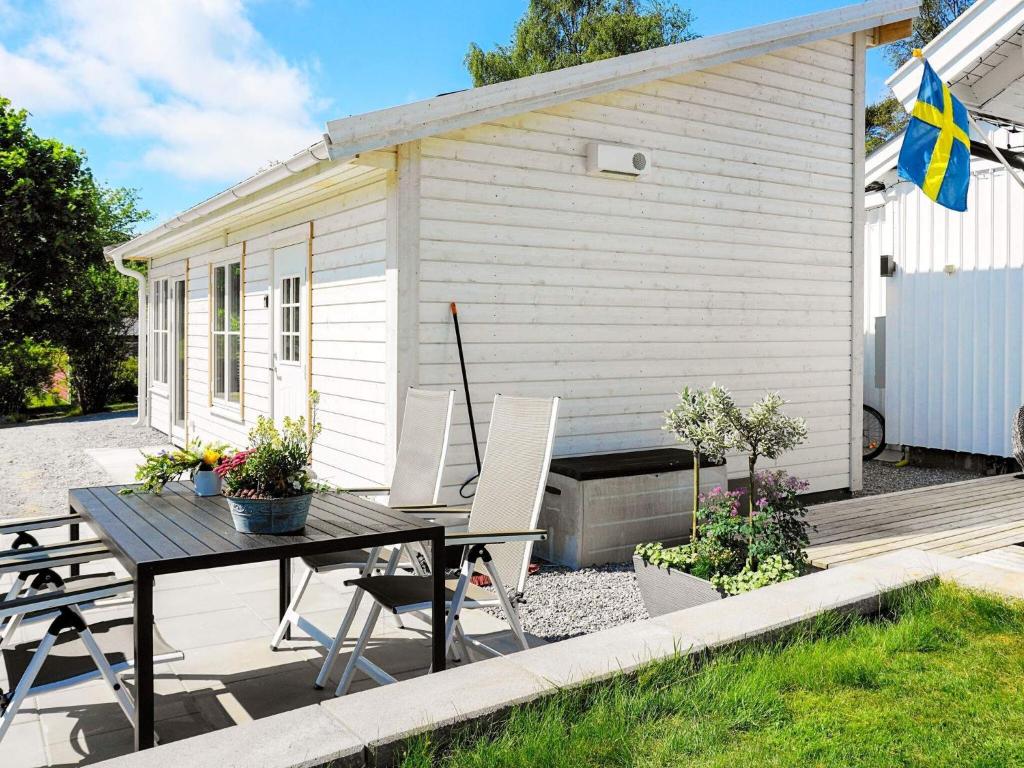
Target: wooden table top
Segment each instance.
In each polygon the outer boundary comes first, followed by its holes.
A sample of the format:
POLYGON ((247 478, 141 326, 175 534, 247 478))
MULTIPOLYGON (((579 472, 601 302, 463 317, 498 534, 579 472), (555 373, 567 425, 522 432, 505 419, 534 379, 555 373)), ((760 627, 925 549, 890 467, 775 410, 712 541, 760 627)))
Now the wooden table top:
POLYGON ((190 482, 169 483, 161 494, 138 493, 119 496, 120 486, 80 488, 69 490, 69 507, 87 522, 133 577, 140 569, 152 574, 176 572, 309 555, 381 545, 443 539, 444 527, 351 494, 315 494, 304 530, 288 535, 241 534, 234 529, 225 496, 197 497, 190 482))

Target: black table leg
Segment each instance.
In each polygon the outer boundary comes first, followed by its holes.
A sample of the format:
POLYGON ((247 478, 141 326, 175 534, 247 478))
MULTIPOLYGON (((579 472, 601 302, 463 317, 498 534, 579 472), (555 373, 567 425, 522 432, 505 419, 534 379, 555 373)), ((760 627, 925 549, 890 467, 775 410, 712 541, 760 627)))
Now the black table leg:
POLYGON ((442 528, 431 538, 432 559, 431 557, 432 593, 431 627, 432 635, 432 672, 444 671, 446 664, 445 629, 446 622, 445 607, 446 600, 445 581, 445 546, 444 529, 442 528))
MULTIPOLYGON (((78 523, 71 523, 69 526, 69 541, 74 542, 80 540, 80 527, 78 523)), ((70 566, 70 574, 73 578, 79 576, 80 572, 80 567, 77 563, 70 566)))
POLYGON ((155 698, 154 692, 153 631, 153 576, 139 568, 134 589, 134 644, 136 689, 134 726, 136 751, 147 749, 154 746, 154 720, 155 698))
MULTIPOLYGON (((279 561, 279 621, 283 621, 291 600, 291 558, 284 558, 279 561)), ((284 639, 291 640, 291 628, 289 624, 284 634, 284 639)))

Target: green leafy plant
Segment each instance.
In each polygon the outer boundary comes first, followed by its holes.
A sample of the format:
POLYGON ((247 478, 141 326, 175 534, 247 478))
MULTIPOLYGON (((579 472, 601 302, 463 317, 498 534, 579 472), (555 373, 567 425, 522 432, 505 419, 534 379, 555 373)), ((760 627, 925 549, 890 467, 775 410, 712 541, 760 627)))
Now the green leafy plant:
POLYGON ((755 501, 758 497, 755 473, 757 461, 761 458, 777 459, 785 452, 801 444, 807 438, 807 428, 803 419, 788 416, 781 411, 786 401, 776 392, 770 392, 745 411, 735 410, 730 413, 732 424, 732 446, 746 453, 748 458, 748 515, 752 525, 755 512, 755 501))
POLYGON ((805 567, 809 525, 806 520, 807 509, 799 495, 810 487, 808 483, 781 470, 759 472, 756 479, 760 497, 754 501, 755 510, 751 551, 747 554, 751 560, 760 561, 767 557, 780 556, 798 568, 805 567))
POLYGON ((730 393, 724 388, 714 384, 706 391, 685 387, 680 394, 679 404, 665 414, 665 424, 663 428, 674 433, 678 441, 691 447, 693 455, 693 507, 691 541, 698 540, 699 529, 698 520, 701 458, 705 457, 712 461, 721 461, 730 446, 731 428, 736 408, 730 393))
MULTIPOLYGON (((313 478, 310 466, 313 444, 321 431, 321 425, 316 422, 314 413, 313 426, 307 430, 306 418, 284 418, 280 431, 271 419, 261 416, 249 436, 249 448, 233 455, 216 468, 216 472, 224 478, 226 495, 240 498, 263 499, 284 498, 306 494, 324 488, 313 478)), ((318 399, 314 392, 313 399, 314 405, 318 399)))
POLYGON ((193 441, 185 448, 145 455, 145 460, 137 469, 135 477, 142 484, 137 488, 123 488, 121 494, 144 492, 159 494, 167 483, 177 480, 187 473, 191 476, 197 471, 214 470, 227 458, 226 447, 222 444, 212 444, 204 445, 198 441, 193 441))
POLYGON ((727 595, 735 595, 751 591, 767 585, 778 583, 796 578, 799 574, 797 567, 780 555, 771 555, 761 560, 756 567, 748 563, 735 575, 720 574, 710 577, 711 584, 727 595))

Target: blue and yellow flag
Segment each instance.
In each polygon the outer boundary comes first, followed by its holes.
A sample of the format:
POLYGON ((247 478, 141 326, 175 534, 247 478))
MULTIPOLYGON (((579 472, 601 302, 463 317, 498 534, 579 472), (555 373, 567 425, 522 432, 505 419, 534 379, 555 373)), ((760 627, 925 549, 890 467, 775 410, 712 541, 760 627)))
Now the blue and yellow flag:
POLYGON ((970 142, 967 109, 953 95, 928 63, 924 60, 922 81, 903 141, 898 163, 899 176, 916 184, 930 199, 952 210, 966 211, 970 175, 970 142))

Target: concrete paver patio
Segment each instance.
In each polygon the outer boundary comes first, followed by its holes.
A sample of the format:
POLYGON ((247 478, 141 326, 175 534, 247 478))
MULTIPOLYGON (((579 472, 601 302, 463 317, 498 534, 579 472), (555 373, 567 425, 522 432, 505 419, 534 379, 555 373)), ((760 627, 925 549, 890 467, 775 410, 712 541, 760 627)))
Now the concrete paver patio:
MULTIPOLYGON (((299 631, 276 652, 268 646, 277 624, 277 563, 266 563, 170 575, 156 579, 153 608, 158 628, 169 643, 185 653, 184 660, 157 668, 156 730, 160 741, 165 743, 302 707, 330 698, 348 655, 346 651, 335 665, 334 680, 321 692, 312 687, 324 656, 324 649, 299 631)), ((28 699, 0 746, 0 767, 15 768, 85 765, 132 751, 133 731, 104 682, 96 681, 73 688, 44 694, 28 699)), ((425 673, 430 661, 429 626, 414 617, 403 617, 404 629, 382 616, 376 628, 367 657, 401 679, 425 673)), ((332 635, 339 626, 352 590, 342 584, 357 573, 342 571, 314 577, 301 605, 305 616, 332 635)), ((514 641, 504 622, 478 609, 464 613, 463 622, 468 631, 500 650, 514 651, 514 641)), ((111 482, 129 482, 140 457, 138 449, 95 450, 90 454, 109 473, 111 482)), ((125 603, 99 608, 88 613, 91 622, 131 616, 131 605, 125 603)), ((114 560, 83 566, 84 572, 122 571, 114 560)), ((20 628, 18 640, 37 637, 46 625, 37 624, 20 628)), ((358 672, 351 690, 357 691, 374 685, 364 674, 358 672)), ((371 601, 364 600, 351 635, 361 627, 371 601)), ((67 531, 54 528, 39 539, 63 541, 67 531)), ((295 582, 302 564, 293 562, 295 582)), ((8 686, 0 667, 0 689, 8 686)), ((4 593, 9 579, 0 579, 4 593)))

